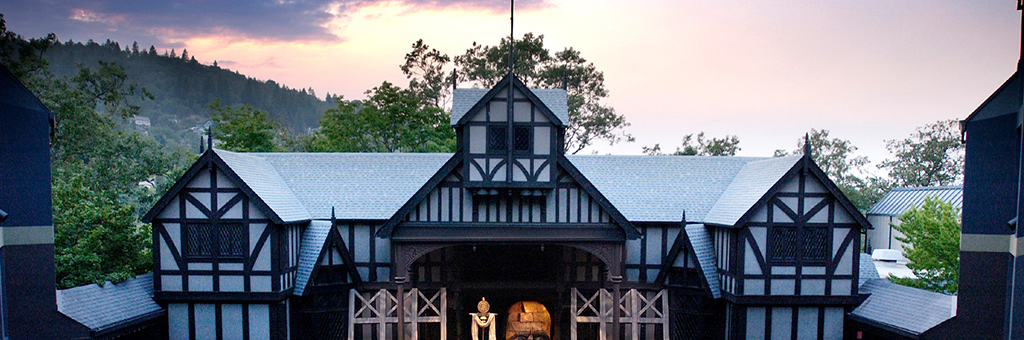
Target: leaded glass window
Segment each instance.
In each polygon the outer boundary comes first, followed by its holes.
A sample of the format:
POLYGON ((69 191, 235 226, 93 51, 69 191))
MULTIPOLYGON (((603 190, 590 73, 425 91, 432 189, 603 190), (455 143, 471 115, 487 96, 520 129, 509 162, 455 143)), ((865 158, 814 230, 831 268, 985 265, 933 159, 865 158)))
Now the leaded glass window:
POLYGON ((515 126, 514 129, 514 151, 519 152, 530 152, 532 148, 532 131, 531 127, 527 126, 515 126))
POLYGON ((184 251, 187 256, 198 257, 207 257, 212 255, 213 243, 212 226, 209 224, 189 224, 186 226, 184 251))
POLYGON ((242 224, 235 223, 233 224, 222 224, 218 225, 219 237, 219 248, 218 254, 223 257, 242 257, 245 253, 245 230, 242 224))
POLYGON ((807 227, 800 229, 803 236, 803 263, 825 263, 829 253, 829 240, 828 233, 829 229, 824 227, 807 227))
POLYGON ((488 126, 487 135, 487 149, 488 153, 505 153, 508 149, 508 133, 507 126, 499 125, 488 126))
POLYGON ((797 230, 795 227, 781 227, 778 226, 770 228, 769 234, 769 257, 772 262, 795 262, 798 253, 796 240, 797 230))

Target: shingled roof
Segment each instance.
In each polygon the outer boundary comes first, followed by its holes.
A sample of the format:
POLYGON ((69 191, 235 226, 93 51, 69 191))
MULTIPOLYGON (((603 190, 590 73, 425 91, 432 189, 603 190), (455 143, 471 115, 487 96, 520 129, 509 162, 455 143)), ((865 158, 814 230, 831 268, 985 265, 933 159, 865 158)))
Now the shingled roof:
POLYGON ((921 207, 927 197, 933 197, 949 203, 958 209, 962 208, 963 186, 931 186, 929 187, 894 188, 868 210, 867 215, 901 216, 906 211, 913 207, 921 207))
MULTIPOLYGON (((393 216, 453 154, 403 153, 239 153, 221 150, 213 150, 277 215, 287 222, 329 219, 332 208, 337 208, 337 219, 385 220, 393 216)), ((631 222, 681 222, 684 217, 691 222, 733 223, 776 183, 799 160, 800 156, 772 158, 697 156, 583 156, 571 155, 565 157, 631 222)))
POLYGON ((55 291, 58 311, 90 329, 94 333, 105 333, 153 319, 162 316, 166 311, 152 299, 153 291, 153 273, 146 273, 116 284, 108 282, 102 286, 93 284, 55 291))
POLYGON ((871 295, 850 313, 850 317, 856 321, 872 325, 907 337, 914 338, 956 315, 956 297, 928 291, 894 284, 885 279, 872 279, 864 283, 860 288, 860 293, 871 295))
MULTIPOLYGON (((488 93, 490 89, 457 88, 454 92, 450 124, 454 126, 462 119, 462 117, 488 93)), ((550 109, 563 125, 568 125, 569 120, 567 104, 567 95, 565 90, 561 89, 529 89, 539 100, 550 109)))
POLYGON ((331 221, 312 221, 301 237, 301 246, 297 274, 293 294, 299 296, 303 295, 313 270, 318 263, 319 257, 332 227, 331 221))
POLYGON ((715 255, 711 237, 704 225, 700 224, 688 225, 684 229, 687 237, 690 242, 699 265, 713 298, 721 298, 721 290, 718 270, 716 264, 715 255))

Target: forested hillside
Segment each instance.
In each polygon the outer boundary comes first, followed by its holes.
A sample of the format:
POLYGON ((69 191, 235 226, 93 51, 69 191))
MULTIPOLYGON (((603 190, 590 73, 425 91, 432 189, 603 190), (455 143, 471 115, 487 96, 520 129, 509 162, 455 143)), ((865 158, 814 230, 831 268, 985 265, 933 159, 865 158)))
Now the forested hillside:
POLYGON ((137 116, 150 118, 151 126, 149 134, 170 148, 181 146, 194 151, 199 140, 191 128, 205 124, 210 118, 210 111, 206 106, 219 98, 221 105, 230 106, 247 104, 267 112, 269 118, 277 121, 293 135, 306 134, 308 129, 318 127, 318 121, 326 110, 336 106, 334 102, 317 97, 312 89, 292 89, 270 80, 262 81, 213 65, 203 65, 185 51, 158 52, 154 47, 143 48, 135 44, 123 47, 109 40, 102 44, 91 41, 85 43, 68 41, 64 43, 58 42, 43 54, 49 62, 50 70, 59 76, 72 76, 77 73, 79 64, 94 68, 99 61, 112 62, 123 67, 128 75, 127 83, 135 83, 152 95, 151 100, 134 100, 141 110, 137 116))

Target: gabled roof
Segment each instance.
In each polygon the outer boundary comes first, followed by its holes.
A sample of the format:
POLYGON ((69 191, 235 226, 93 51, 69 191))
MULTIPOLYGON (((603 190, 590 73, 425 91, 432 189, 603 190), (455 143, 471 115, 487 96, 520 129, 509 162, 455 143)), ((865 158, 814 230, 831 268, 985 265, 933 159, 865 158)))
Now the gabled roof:
POLYGON ((779 183, 782 179, 801 159, 803 155, 795 155, 786 157, 772 158, 750 162, 744 165, 733 179, 722 195, 722 199, 718 200, 710 210, 703 222, 724 225, 735 225, 740 219, 747 212, 767 194, 772 187, 779 183))
POLYGON ((766 158, 689 156, 624 156, 566 155, 567 159, 589 180, 629 221, 662 222, 681 222, 685 216, 688 221, 703 221, 705 216, 745 164, 766 158))
POLYGON ((220 158, 268 207, 283 223, 306 221, 310 220, 311 216, 305 207, 301 204, 296 196, 289 188, 274 166, 258 154, 250 153, 246 154, 214 149, 214 154, 220 158))
POLYGON ((0 64, 0 93, 4 93, 0 98, 0 104, 13 106, 34 111, 44 112, 49 115, 51 122, 54 118, 54 114, 30 91, 13 75, 5 65, 0 64))
POLYGON ((306 209, 313 219, 330 220, 332 208, 337 208, 337 218, 352 220, 387 220, 453 155, 437 153, 260 153, 251 155, 265 159, 282 177, 284 185, 295 194, 300 204, 306 209))
MULTIPOLYGON (((467 120, 466 114, 482 107, 493 97, 507 89, 508 75, 490 89, 455 89, 453 95, 453 103, 450 122, 451 126, 456 126, 467 120)), ((517 78, 513 78, 515 87, 540 108, 542 112, 553 116, 555 123, 567 127, 569 122, 566 91, 562 89, 529 89, 517 78)))
POLYGON ((301 237, 299 261, 293 295, 302 296, 310 278, 314 268, 318 265, 324 245, 333 226, 330 221, 311 221, 301 237))
POLYGON ((1018 113, 1020 109, 1022 97, 1021 97, 1018 73, 1015 72, 987 98, 963 121, 967 122, 978 119, 983 119, 1010 114, 1018 113))
POLYGON ((867 215, 901 216, 906 211, 913 207, 921 207, 927 197, 933 197, 949 203, 954 207, 958 209, 962 208, 963 186, 934 186, 930 187, 894 188, 868 210, 867 215))
POLYGON ((857 321, 862 322, 894 332, 901 335, 913 338, 923 333, 956 315, 956 297, 924 290, 898 285, 883 279, 872 279, 863 284, 859 290, 861 294, 871 295, 850 313, 850 317, 857 321))
POLYGON ((57 310, 98 334, 153 319, 162 315, 166 311, 152 299, 153 291, 153 273, 146 273, 119 283, 106 282, 103 286, 93 284, 56 291, 57 310))
POLYGON ((865 284, 868 280, 881 278, 879 273, 870 254, 866 253, 860 253, 859 258, 859 287, 865 284))
POLYGON ((715 255, 711 237, 706 228, 703 224, 697 224, 695 225, 689 225, 685 226, 685 230, 686 236, 689 240, 700 268, 713 298, 721 298, 721 289, 718 271, 716 264, 715 255))

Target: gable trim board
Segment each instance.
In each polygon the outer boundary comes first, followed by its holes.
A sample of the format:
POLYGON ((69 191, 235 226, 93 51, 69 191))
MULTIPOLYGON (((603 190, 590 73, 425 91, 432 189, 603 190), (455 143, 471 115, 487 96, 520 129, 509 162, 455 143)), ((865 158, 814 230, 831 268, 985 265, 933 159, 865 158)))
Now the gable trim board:
MULTIPOLYGON (((503 91, 507 91, 509 82, 513 83, 513 88, 521 93, 529 99, 550 120, 557 123, 561 126, 568 126, 569 122, 555 114, 547 104, 533 93, 534 91, 530 89, 516 77, 509 74, 503 78, 483 96, 456 121, 454 116, 451 126, 459 126, 463 125, 471 119, 473 114, 481 110, 496 96, 503 91)), ((514 98, 509 98, 509 100, 514 100, 514 98)))
MULTIPOLYGON (((302 212, 283 218, 253 189, 249 183, 241 178, 217 153, 226 151, 210 149, 205 152, 182 176, 140 220, 145 223, 150 223, 161 213, 200 172, 207 169, 207 165, 212 165, 214 169, 222 171, 227 178, 254 202, 262 213, 270 219, 273 223, 278 225, 299 222, 305 222, 311 219, 303 207, 302 212)), ((282 180, 280 189, 286 190, 294 200, 294 196, 282 180)), ((301 206, 296 199, 292 203, 301 206)), ((280 179, 275 169, 274 174, 280 179)), ((271 165, 267 164, 268 168, 273 169, 271 165)), ((244 155, 238 154, 244 157, 252 157, 244 155)))
MULTIPOLYGON (((1006 80, 988 97, 966 118, 961 122, 968 122, 977 119, 985 119, 1008 114, 1019 113, 1019 110, 1015 112, 997 113, 993 116, 987 117, 978 117, 979 113, 993 101, 1002 94, 1004 90, 1007 90, 1010 84, 1016 80, 1019 75, 1018 72, 1015 72, 1006 80)), ((961 124, 961 128, 962 140, 966 130, 961 124)), ((1022 123, 1018 117, 1017 125, 1018 124, 1022 123)))
MULTIPOLYGON (((870 228, 870 224, 860 211, 846 198, 838 188, 811 159, 808 155, 803 155, 786 173, 777 179, 771 187, 752 204, 748 206, 744 204, 747 208, 745 212, 734 220, 726 213, 721 216, 714 216, 721 200, 715 204, 704 223, 708 225, 737 228, 747 223, 754 215, 760 207, 764 205, 781 191, 788 181, 799 175, 800 171, 806 169, 812 175, 824 186, 828 193, 836 197, 835 202, 845 209, 861 228, 870 228)), ((723 198, 737 184, 735 180, 723 194, 723 198)), ((750 166, 749 162, 745 167, 750 166)))
POLYGON ((304 252, 300 255, 299 271, 297 275, 293 293, 298 296, 303 296, 313 284, 312 283, 315 279, 320 269, 322 260, 328 255, 331 250, 338 251, 345 265, 349 278, 353 284, 360 284, 363 282, 361 277, 356 269, 351 255, 348 250, 335 225, 334 221, 312 221, 305 232, 302 238, 302 246, 306 246, 307 237, 310 244, 307 246, 314 247, 318 250, 315 258, 306 256, 304 252), (327 230, 323 240, 316 239, 316 228, 326 228, 327 230), (311 261, 311 263, 306 263, 306 261, 311 261))

